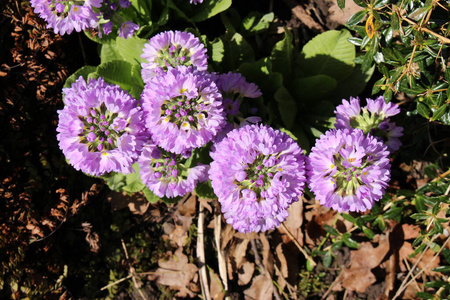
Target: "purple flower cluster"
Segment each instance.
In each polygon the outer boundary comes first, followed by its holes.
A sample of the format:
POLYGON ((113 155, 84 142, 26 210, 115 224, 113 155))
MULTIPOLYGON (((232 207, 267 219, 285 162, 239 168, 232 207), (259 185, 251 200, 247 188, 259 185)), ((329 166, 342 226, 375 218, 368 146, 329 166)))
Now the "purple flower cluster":
POLYGON ((171 31, 165 31, 154 36, 145 45, 141 57, 147 61, 147 62, 141 64, 142 68, 142 75, 144 82, 148 82, 153 78, 170 70, 179 66, 185 66, 192 67, 200 71, 206 71, 207 67, 207 58, 206 49, 199 39, 189 32, 171 31))
POLYGON ((361 108, 359 98, 350 98, 350 101, 344 100, 336 109, 336 120, 335 129, 329 130, 317 140, 309 156, 307 169, 309 187, 321 204, 339 211, 365 211, 372 208, 375 202, 381 200, 390 179, 390 170, 389 155, 401 146, 400 138, 403 128, 397 126, 389 119, 400 112, 398 106, 392 103, 386 103, 383 97, 379 97, 374 100, 367 98, 367 106, 361 108))
POLYGON ((209 172, 211 183, 221 205, 226 221, 239 231, 245 233, 255 231, 264 231, 278 227, 288 216, 287 208, 302 195, 305 183, 305 158, 301 149, 296 142, 285 133, 271 128, 265 125, 248 125, 231 131, 220 143, 216 144, 214 149, 210 154, 213 159, 209 172))
POLYGON ((143 145, 148 137, 142 122, 142 112, 135 99, 118 87, 105 83, 103 79, 91 79, 87 82, 81 77, 69 88, 63 89, 65 103, 65 107, 59 111, 59 123, 57 128, 59 145, 69 162, 76 169, 91 175, 98 176, 111 172, 129 173, 133 171, 132 164, 138 159, 143 145))
POLYGON ((340 129, 349 128, 357 128, 363 130, 364 133, 369 133, 381 139, 387 146, 390 152, 394 152, 400 148, 401 142, 399 138, 404 134, 402 134, 403 128, 396 126, 396 124, 390 120, 390 117, 397 115, 400 111, 399 107, 392 102, 388 103, 385 102, 383 97, 381 96, 374 100, 370 99, 367 99, 367 105, 361 109, 359 98, 350 98, 350 102, 346 100, 343 100, 343 104, 337 106, 335 113, 336 113, 336 123, 335 128, 340 129))
POLYGON ((207 180, 207 170, 208 166, 204 165, 200 165, 190 168, 185 165, 186 160, 183 156, 170 153, 161 149, 154 144, 149 142, 144 146, 142 154, 138 161, 140 169, 142 182, 155 194, 160 197, 173 197, 182 196, 187 193, 193 191, 197 183, 207 180))
POLYGON ((315 145, 312 149, 308 160, 307 169, 309 188, 315 193, 316 199, 320 200, 320 204, 334 209, 340 212, 345 211, 364 211, 372 208, 374 202, 381 199, 390 179, 390 173, 389 152, 386 147, 381 141, 369 134, 367 136, 361 129, 334 129, 328 131, 317 140, 315 145))
POLYGON ((225 118, 222 106, 222 97, 208 73, 203 72, 183 66, 169 70, 155 77, 146 85, 142 95, 142 106, 145 113, 145 123, 148 129, 152 134, 153 141, 159 146, 167 151, 180 154, 205 145, 220 131, 224 124, 225 118))
MULTIPOLYGON (((132 3, 128 0, 66 0, 62 1, 54 0, 30 0, 31 5, 36 13, 47 22, 47 28, 53 28, 55 33, 63 35, 72 33, 74 30, 78 32, 85 30, 98 30, 98 34, 101 38, 103 34, 107 35, 111 33, 114 25, 113 20, 120 19, 116 16, 123 9, 128 8, 132 3)), ((135 31, 139 29, 138 25, 130 21, 122 23, 119 28, 119 37, 129 38, 135 31)))
POLYGON ((203 0, 190 0, 190 3, 195 5, 203 2, 203 0))

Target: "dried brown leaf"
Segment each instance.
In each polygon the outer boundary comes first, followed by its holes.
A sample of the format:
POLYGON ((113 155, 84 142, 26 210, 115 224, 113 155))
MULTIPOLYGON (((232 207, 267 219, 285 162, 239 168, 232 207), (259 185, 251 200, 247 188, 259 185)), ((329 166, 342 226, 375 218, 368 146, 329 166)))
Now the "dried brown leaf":
MULTIPOLYGON (((439 274, 439 273, 432 271, 432 269, 438 267, 440 262, 440 258, 438 255, 435 259, 436 253, 430 249, 427 250, 422 257, 417 266, 421 270, 423 270, 426 275, 433 276, 439 274)), ((401 263, 405 258, 412 263, 410 264, 415 264, 418 260, 421 254, 420 253, 413 257, 409 257, 414 251, 413 247, 412 247, 411 243, 405 242, 399 252, 401 263)), ((407 267, 402 263, 401 268, 402 271, 407 271, 407 267)))
POLYGON ((262 299, 260 300, 272 299, 273 295, 273 284, 271 280, 268 276, 262 275, 257 275, 253 280, 252 285, 248 289, 244 291, 245 299, 262 299))
POLYGON ((178 297, 194 297, 195 293, 188 288, 196 275, 198 270, 197 266, 188 262, 188 258, 182 251, 181 247, 176 250, 176 251, 168 260, 160 259, 158 262, 159 268, 149 278, 151 281, 156 275, 158 284, 165 285, 171 287, 170 288, 178 291, 176 295, 178 297))
POLYGON ((366 242, 360 243, 360 246, 358 250, 351 251, 350 256, 350 267, 343 270, 341 280, 343 287, 350 290, 361 292, 365 292, 368 287, 376 281, 376 276, 370 271, 378 266, 379 266, 389 251, 390 248, 388 235, 379 236, 379 244, 375 249, 371 242, 366 242))
POLYGON ((251 280, 252 279, 255 268, 255 264, 251 262, 247 261, 245 261, 240 269, 238 273, 238 284, 241 285, 247 285, 251 280))

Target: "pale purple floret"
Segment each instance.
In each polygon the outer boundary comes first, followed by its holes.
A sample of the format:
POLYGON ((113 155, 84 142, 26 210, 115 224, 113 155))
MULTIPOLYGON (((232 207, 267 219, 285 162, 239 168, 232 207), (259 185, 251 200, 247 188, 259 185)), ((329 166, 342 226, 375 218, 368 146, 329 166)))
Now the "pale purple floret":
POLYGON ((390 178, 389 152, 386 146, 378 139, 369 134, 365 134, 361 129, 334 129, 328 131, 318 139, 309 156, 307 165, 308 185, 320 204, 341 212, 355 211, 362 212, 372 208, 374 203, 382 198, 390 178))
POLYGON ((195 5, 203 2, 203 0, 190 0, 190 3, 195 5))
POLYGON ((388 118, 396 115, 400 112, 400 108, 392 102, 388 103, 385 102, 383 97, 381 96, 374 100, 370 99, 367 99, 367 105, 361 109, 360 103, 360 99, 351 97, 350 102, 344 99, 341 105, 337 106, 335 113, 336 113, 336 122, 335 127, 336 129, 353 128, 358 128, 363 130, 365 134, 370 133, 379 138, 388 146, 389 151, 394 152, 400 148, 401 144, 400 137, 402 136, 403 128, 398 126, 388 118))
POLYGON ((207 50, 197 37, 188 32, 174 31, 165 31, 154 36, 144 46, 143 53, 141 56, 146 62, 142 63, 142 76, 145 83, 157 75, 165 72, 170 69, 180 66, 191 66, 201 71, 206 71, 208 66, 207 63, 207 50))
POLYGON ((297 143, 285 133, 271 128, 266 125, 249 125, 233 130, 218 144, 210 154, 214 161, 210 165, 209 175, 213 189, 219 200, 224 217, 235 229, 242 233, 264 231, 278 227, 288 216, 287 210, 292 203, 297 201, 302 196, 305 183, 305 157, 297 143))
POLYGON ((145 125, 152 134, 153 140, 156 144, 167 151, 179 154, 205 145, 218 133, 225 124, 225 116, 222 106, 222 99, 215 84, 210 78, 209 74, 187 67, 181 66, 175 69, 171 69, 147 83, 141 97, 142 105, 145 115, 145 125))
POLYGON ((60 147, 70 164, 76 169, 94 176, 99 176, 110 172, 127 173, 133 172, 132 164, 136 161, 140 154, 142 147, 148 136, 142 123, 142 112, 137 101, 119 87, 105 83, 103 79, 90 79, 87 83, 81 76, 71 87, 63 89, 65 105, 63 109, 58 111, 59 119, 57 130, 57 137, 60 147))
POLYGON ((189 192, 192 192, 198 183, 207 180, 207 172, 208 166, 202 165, 189 168, 184 165, 186 158, 163 150, 149 141, 144 147, 141 155, 138 160, 142 182, 156 195, 160 197, 166 197, 171 198, 184 195, 189 192))
POLYGON ((99 14, 93 11, 93 6, 99 4, 95 1, 85 1, 75 4, 71 1, 43 0, 30 0, 30 4, 34 8, 34 12, 46 21, 48 28, 53 28, 55 33, 62 35, 69 34, 74 30, 78 32, 90 28, 96 28, 98 20, 99 14))
POLYGON ((127 22, 122 23, 119 29, 119 37, 125 38, 126 39, 132 36, 136 30, 137 31, 140 27, 136 24, 131 21, 127 21, 127 22))
POLYGON ((253 116, 245 118, 243 114, 240 111, 240 107, 245 98, 256 98, 262 95, 257 85, 247 82, 245 78, 239 73, 229 72, 225 74, 220 74, 216 73, 212 74, 212 78, 217 85, 223 97, 223 105, 227 118, 227 124, 213 141, 218 142, 224 138, 229 131, 246 125, 261 122, 261 117, 253 116))

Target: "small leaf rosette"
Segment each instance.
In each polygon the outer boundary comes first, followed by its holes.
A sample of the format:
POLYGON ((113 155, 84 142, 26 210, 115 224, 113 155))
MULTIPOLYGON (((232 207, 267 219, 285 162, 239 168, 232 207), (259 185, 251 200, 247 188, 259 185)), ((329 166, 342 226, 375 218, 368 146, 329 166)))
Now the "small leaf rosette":
POLYGON ((198 182, 204 182, 207 178, 207 172, 208 166, 202 165, 191 167, 186 166, 187 159, 180 155, 170 153, 158 147, 152 143, 147 143, 144 147, 141 155, 138 161, 140 169, 141 178, 144 184, 156 195, 160 197, 175 198, 173 197, 182 196, 189 192, 193 191, 198 182))
POLYGON ((382 198, 390 178, 389 152, 384 144, 376 138, 369 134, 365 135, 361 129, 334 129, 328 131, 317 140, 315 145, 312 149, 308 159, 307 170, 309 187, 320 204, 341 212, 355 211, 362 212, 372 208, 374 203, 382 198))
POLYGON ((159 146, 167 151, 180 154, 205 145, 221 130, 225 123, 225 114, 222 107, 222 98, 215 84, 211 79, 208 73, 181 66, 166 73, 152 79, 145 87, 141 97, 142 105, 145 115, 145 125, 151 133, 153 141, 159 146))
POLYGON ((400 108, 392 102, 386 103, 383 97, 381 96, 373 100, 371 99, 367 99, 367 105, 361 109, 360 103, 360 99, 351 97, 350 102, 343 99, 343 103, 336 108, 336 122, 335 129, 348 129, 355 128, 363 130, 365 134, 369 133, 377 137, 387 145, 388 149, 391 153, 399 149, 402 143, 399 138, 403 135, 403 128, 396 125, 394 122, 390 121, 389 117, 396 115, 400 112, 400 108))
POLYGON ((207 50, 197 37, 188 32, 174 31, 165 31, 154 36, 144 45, 143 54, 140 56, 147 61, 142 64, 142 77, 145 83, 156 76, 178 66, 185 66, 192 67, 201 71, 206 71, 208 66, 207 59, 208 59, 207 50))
POLYGON ((142 112, 136 100, 118 86, 107 84, 102 78, 96 79, 91 79, 87 82, 81 77, 69 88, 63 89, 65 105, 63 109, 58 111, 59 117, 59 122, 57 127, 59 146, 71 165, 76 169, 94 176, 99 176, 110 172, 127 173, 133 172, 132 164, 136 161, 148 136, 142 121, 142 112))
POLYGON ((237 230, 244 233, 264 231, 278 227, 288 216, 287 210, 292 203, 297 201, 302 194, 305 184, 305 157, 297 143, 285 133, 265 125, 248 125, 231 131, 222 141, 215 145, 215 149, 210 154, 213 159, 209 172, 211 183, 221 205, 222 211, 227 222, 237 230))

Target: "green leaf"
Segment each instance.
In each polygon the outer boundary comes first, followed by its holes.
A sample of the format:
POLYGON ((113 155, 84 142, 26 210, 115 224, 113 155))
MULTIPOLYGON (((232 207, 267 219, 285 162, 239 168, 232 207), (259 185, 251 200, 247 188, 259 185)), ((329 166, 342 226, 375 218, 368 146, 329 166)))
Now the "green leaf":
POLYGON ((335 31, 337 30, 330 30, 318 35, 306 44, 303 48, 298 60, 298 64, 305 74, 310 76, 315 75, 322 74, 330 76, 339 81, 351 74, 355 65, 355 46, 348 41, 351 36, 348 30, 335 31))
POLYGON ((321 99, 328 93, 334 91, 337 85, 337 81, 332 77, 325 75, 320 74, 316 75, 305 77, 295 79, 292 83, 292 88, 290 89, 295 97, 302 103, 310 103, 321 99))
POLYGON ((207 182, 202 182, 198 183, 194 190, 195 193, 198 197, 208 199, 217 199, 217 197, 215 194, 210 181, 205 181, 207 182))
POLYGON ((242 20, 242 26, 244 30, 247 34, 255 34, 268 29, 275 16, 274 13, 263 14, 259 12, 253 11, 250 14, 242 20))
POLYGON ((417 112, 424 117, 428 119, 429 117, 429 110, 426 105, 420 102, 417 102, 417 112))
POLYGON ((445 104, 444 104, 435 111, 434 112, 431 119, 433 121, 435 121, 439 119, 446 113, 447 109, 447 105, 445 104))
POLYGON ((115 60, 99 65, 97 68, 96 74, 100 77, 104 78, 107 83, 119 85, 122 89, 127 90, 131 90, 133 85, 132 72, 132 65, 125 61, 119 60, 115 60))
POLYGON ((370 239, 373 239, 375 235, 375 233, 370 229, 365 226, 362 226, 363 233, 370 239))
POLYGON ((274 97, 278 104, 278 108, 282 119, 288 130, 293 127, 296 115, 297 115, 297 106, 294 99, 290 94, 288 90, 284 87, 280 87, 275 94, 274 97))
POLYGON ((329 268, 331 265, 333 259, 332 255, 330 251, 327 251, 324 256, 322 261, 324 266, 327 268, 329 268))
POLYGON ((326 224, 323 225, 325 230, 326 230, 326 232, 332 235, 337 237, 341 235, 340 234, 338 230, 333 227, 326 224))
POLYGON ((151 203, 155 203, 159 201, 161 199, 157 196, 151 191, 146 187, 145 187, 142 191, 148 202, 149 201, 151 203))
POLYGON ((115 60, 122 60, 124 59, 118 50, 115 44, 111 43, 113 44, 104 44, 101 46, 100 55, 101 63, 105 63, 108 62, 115 60))
POLYGON ((225 50, 222 65, 224 68, 228 68, 228 70, 234 70, 243 63, 248 62, 254 61, 254 54, 253 49, 249 43, 245 40, 241 34, 236 33, 232 35, 228 34, 222 38, 225 50))
POLYGON ((426 292, 418 292, 417 291, 416 296, 423 299, 435 299, 434 295, 426 292))
POLYGON ((194 16, 190 18, 193 22, 200 22, 212 17, 226 10, 231 6, 232 2, 232 0, 207 0, 202 3, 197 5, 198 11, 198 13, 194 15, 194 16))
POLYGON ((362 10, 352 15, 346 23, 347 24, 345 25, 350 27, 356 25, 362 21, 365 17, 367 13, 365 10, 362 10))
POLYGON ((92 74, 96 72, 97 67, 91 66, 83 66, 74 73, 67 78, 65 82, 63 87, 66 88, 70 87, 81 75, 86 81, 88 79, 90 74, 92 74))
POLYGON ((294 47, 292 42, 293 38, 291 32, 285 28, 285 34, 283 40, 277 42, 272 50, 270 58, 272 61, 273 71, 281 73, 285 79, 289 77, 291 73, 291 67, 293 63, 294 47))
POLYGON ((253 82, 258 86, 265 97, 269 97, 273 95, 283 84, 283 76, 279 73, 272 72, 272 66, 271 62, 268 58, 264 58, 254 62, 248 63, 244 63, 239 66, 239 72, 246 78, 248 82, 253 82))
POLYGON ((339 103, 344 99, 349 99, 350 96, 358 95, 363 92, 373 73, 375 69, 375 66, 373 66, 367 70, 368 71, 363 72, 360 65, 357 65, 348 76, 344 78, 337 82, 336 89, 329 93, 324 96, 330 100, 334 100, 334 103, 339 103))
POLYGON ((359 248, 359 244, 357 242, 350 238, 343 238, 343 241, 346 246, 352 248, 359 248))
POLYGON ((222 39, 218 38, 217 38, 210 44, 211 46, 211 59, 213 63, 219 64, 223 61, 225 49, 224 51, 224 43, 222 39))
POLYGON ((344 213, 341 214, 343 218, 350 222, 354 224, 356 223, 356 218, 355 218, 352 216, 348 214, 344 213))
POLYGON ((134 172, 129 174, 116 173, 114 172, 100 177, 105 180, 105 181, 110 188, 112 190, 120 192, 125 192, 129 194, 137 192, 142 190, 146 186, 142 183, 139 172, 139 167, 136 162, 133 166, 134 172))
POLYGON ((433 269, 431 269, 435 272, 450 272, 450 266, 440 266, 438 267, 437 267, 433 269))
POLYGON ((139 38, 135 36, 126 39, 118 37, 115 46, 122 57, 126 61, 132 64, 140 64, 145 61, 141 56, 143 52, 144 46, 149 40, 139 38))
POLYGON ((345 8, 345 0, 338 0, 337 3, 339 8, 342 10, 345 8))

